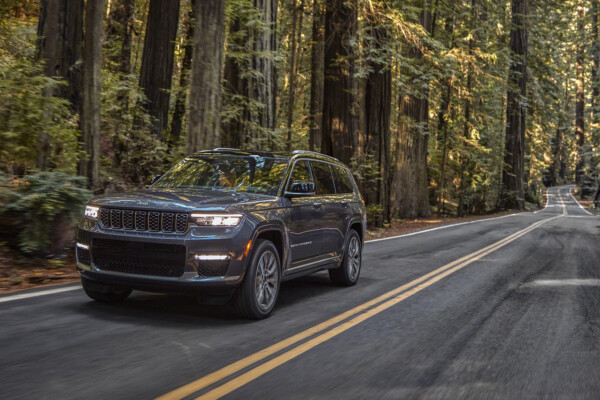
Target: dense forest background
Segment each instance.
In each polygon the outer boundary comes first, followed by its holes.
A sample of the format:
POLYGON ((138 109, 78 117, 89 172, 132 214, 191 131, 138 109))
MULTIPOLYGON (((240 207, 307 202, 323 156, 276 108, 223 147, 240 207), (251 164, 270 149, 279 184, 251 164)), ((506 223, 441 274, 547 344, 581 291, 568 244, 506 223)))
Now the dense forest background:
MULTIPOLYGON (((370 224, 381 225, 393 218, 478 214, 540 203, 542 186, 575 181, 585 191, 592 191, 597 177, 600 116, 598 0, 65 0, 5 0, 0 3, 0 172, 5 187, 37 188, 33 196, 12 199, 21 209, 36 208, 60 188, 86 185, 94 194, 143 186, 151 175, 160 174, 187 154, 206 148, 227 147, 276 151, 306 148, 332 155, 351 166, 368 206, 370 224)), ((54 197, 65 203, 76 201, 66 189, 54 197)))

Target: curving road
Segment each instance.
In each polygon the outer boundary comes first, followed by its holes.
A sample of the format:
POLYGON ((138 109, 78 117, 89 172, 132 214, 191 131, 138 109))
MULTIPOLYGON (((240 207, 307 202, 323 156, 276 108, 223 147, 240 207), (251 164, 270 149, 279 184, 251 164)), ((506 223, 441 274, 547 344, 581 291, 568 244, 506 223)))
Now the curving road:
POLYGON ((349 289, 333 287, 324 272, 283 285, 278 305, 270 319, 248 323, 220 307, 198 307, 191 298, 137 292, 121 306, 105 305, 89 301, 77 284, 0 297, 0 399, 107 399, 198 398, 253 399, 539 399, 600 399, 600 219, 587 213, 571 195, 571 186, 550 188, 547 205, 543 210, 460 224, 365 244, 362 275, 358 285, 349 289))

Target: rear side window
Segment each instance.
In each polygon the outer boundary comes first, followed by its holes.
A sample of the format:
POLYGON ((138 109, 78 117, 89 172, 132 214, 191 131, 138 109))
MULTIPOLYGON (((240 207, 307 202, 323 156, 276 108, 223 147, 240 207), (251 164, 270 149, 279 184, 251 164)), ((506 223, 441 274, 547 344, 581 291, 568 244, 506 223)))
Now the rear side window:
POLYGON ((294 168, 292 172, 291 178, 289 181, 288 188, 295 182, 308 182, 312 183, 313 182, 308 165, 307 161, 299 161, 295 163, 294 168))
POLYGON ((349 173, 346 169, 338 166, 333 166, 334 173, 335 177, 335 181, 337 193, 344 194, 349 193, 353 193, 353 187, 349 173))
POLYGON ((335 188, 332 175, 329 164, 318 162, 311 161, 311 165, 316 182, 316 189, 318 195, 326 195, 335 194, 335 188))

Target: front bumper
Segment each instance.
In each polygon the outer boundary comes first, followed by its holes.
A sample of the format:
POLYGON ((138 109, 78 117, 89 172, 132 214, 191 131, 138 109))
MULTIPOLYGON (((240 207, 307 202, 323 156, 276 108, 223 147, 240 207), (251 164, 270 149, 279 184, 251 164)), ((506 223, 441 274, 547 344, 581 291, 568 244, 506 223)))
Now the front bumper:
MULTIPOLYGON (((238 226, 233 228, 191 227, 183 234, 154 233, 104 229, 94 221, 85 218, 80 224, 77 235, 77 247, 78 259, 77 266, 82 278, 101 283, 127 287, 138 290, 161 292, 176 292, 199 291, 208 293, 232 290, 242 282, 249 254, 247 246, 252 237, 252 228, 244 221, 238 226), (159 276, 138 271, 134 273, 104 269, 102 262, 95 262, 94 249, 98 251, 98 261, 100 261, 100 248, 94 245, 95 240, 99 243, 133 243, 135 247, 153 249, 168 245, 185 248, 185 252, 181 274, 177 276, 159 276), (217 276, 202 274, 206 270, 199 260, 194 257, 198 255, 228 255, 228 265, 217 276), (89 253, 81 257, 86 246, 89 253)), ((140 254, 140 260, 144 260, 144 254, 140 254)), ((130 262, 132 256, 128 256, 130 262)))

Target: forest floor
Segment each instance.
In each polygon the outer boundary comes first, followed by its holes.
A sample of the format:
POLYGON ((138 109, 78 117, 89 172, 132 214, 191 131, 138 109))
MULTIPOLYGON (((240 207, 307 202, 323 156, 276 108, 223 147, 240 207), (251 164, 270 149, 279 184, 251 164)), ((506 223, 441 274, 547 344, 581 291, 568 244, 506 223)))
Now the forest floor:
MULTIPOLYGON (((79 275, 76 269, 74 252, 71 248, 65 255, 57 259, 24 257, 19 253, 0 243, 0 295, 26 289, 75 282, 79 280, 79 275)), ((369 228, 365 240, 379 239, 452 224, 490 218, 511 214, 513 210, 499 213, 477 216, 471 216, 460 218, 436 217, 405 220, 395 220, 387 226, 382 228, 369 228)))

